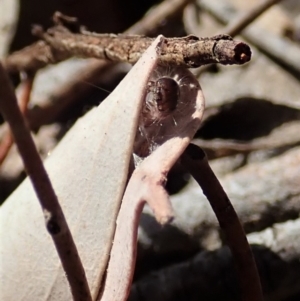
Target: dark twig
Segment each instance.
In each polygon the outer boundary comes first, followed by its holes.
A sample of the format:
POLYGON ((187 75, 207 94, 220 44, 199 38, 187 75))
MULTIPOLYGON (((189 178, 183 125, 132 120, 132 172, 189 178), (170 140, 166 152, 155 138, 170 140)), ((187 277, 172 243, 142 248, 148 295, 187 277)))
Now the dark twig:
MULTIPOLYGON (((96 34, 86 32, 82 33, 72 33, 65 26, 58 25, 43 32, 41 28, 37 27, 34 28, 34 34, 38 36, 46 42, 50 47, 50 49, 44 49, 47 55, 42 56, 41 47, 37 47, 37 56, 36 54, 35 45, 26 49, 26 55, 22 50, 9 56, 6 61, 6 68, 13 71, 12 66, 19 69, 21 65, 19 57, 23 58, 25 55, 34 56, 36 68, 40 68, 45 65, 59 62, 73 56, 85 58, 92 58, 103 59, 115 62, 127 62, 132 64, 137 62, 146 49, 150 46, 154 39, 149 37, 128 35, 96 34), (18 64, 14 64, 17 60, 18 64)), ((226 65, 230 64, 243 64, 249 61, 251 57, 251 51, 248 45, 242 42, 234 41, 228 35, 220 35, 210 38, 199 38, 195 36, 190 36, 179 38, 166 38, 163 45, 161 45, 161 51, 159 57, 161 64, 181 66, 189 68, 193 68, 212 63, 218 63, 226 65)), ((27 68, 23 64, 22 68, 27 68)), ((30 65, 31 69, 34 66, 30 65)))
MULTIPOLYGON (((20 91, 21 89, 21 94, 19 98, 19 107, 22 114, 25 115, 25 114, 27 110, 27 106, 30 100, 30 97, 34 80, 34 73, 33 75, 29 74, 26 74, 26 78, 24 78, 21 84, 20 91)), ((0 143, 0 167, 7 155, 10 149, 13 144, 13 139, 11 131, 7 127, 6 130, 0 143)))
POLYGON ((53 240, 65 271, 69 282, 74 300, 81 301, 90 301, 92 300, 84 270, 71 234, 63 213, 48 176, 45 170, 23 117, 18 107, 16 98, 11 84, 1 64, 0 65, 0 109, 4 117, 9 124, 25 166, 27 173, 30 178, 41 205, 45 219, 47 229, 53 240))
MULTIPOLYGON (((18 51, 8 57, 4 62, 4 66, 8 72, 12 73, 27 70, 32 70, 42 68, 40 65, 45 65, 45 60, 54 61, 55 53, 53 53, 48 45, 44 41, 40 41, 35 44, 33 44, 23 49, 24 53, 24 57, 19 55, 18 51), (35 55, 29 55, 34 52, 36 51, 35 55)), ((191 0, 166 0, 154 8, 139 21, 134 25, 124 32, 124 34, 141 34, 145 35, 149 34, 158 28, 164 20, 166 21, 174 16, 174 15, 179 14, 190 1, 191 0)), ((86 67, 83 73, 86 74, 86 80, 91 83, 95 83, 95 77, 101 73, 101 69, 109 64, 109 62, 101 61, 96 63, 94 62, 86 67)), ((77 85, 84 85, 76 75, 76 77, 77 85)), ((76 21, 74 18, 73 20, 74 24, 76 21)), ((66 97, 62 97, 63 100, 66 97)), ((57 16, 56 12, 55 16, 57 16)))
POLYGON ((182 156, 182 162, 201 187, 203 191, 210 203, 215 213, 220 225, 226 236, 227 242, 231 250, 235 264, 238 278, 240 283, 240 289, 243 301, 262 301, 263 299, 262 291, 258 273, 252 252, 248 243, 246 236, 235 211, 222 187, 210 167, 203 151, 191 143, 182 156))
POLYGON ((15 73, 24 71, 25 72, 33 72, 38 70, 44 67, 49 64, 53 64, 68 58, 62 54, 57 53, 44 41, 39 41, 33 44, 13 53, 5 59, 4 58, 3 64, 4 68, 10 73, 15 73))

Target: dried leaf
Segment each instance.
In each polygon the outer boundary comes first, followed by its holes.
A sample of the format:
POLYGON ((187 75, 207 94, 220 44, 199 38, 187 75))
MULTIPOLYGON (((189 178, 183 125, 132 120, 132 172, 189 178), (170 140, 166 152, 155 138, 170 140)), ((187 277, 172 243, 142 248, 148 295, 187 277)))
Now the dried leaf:
MULTIPOLYGON (((106 267, 110 252, 116 217, 127 180, 128 169, 138 120, 148 78, 156 63, 156 47, 160 38, 158 38, 126 77, 115 90, 99 107, 92 110, 77 122, 46 161, 46 167, 67 219, 84 266, 93 298, 97 295, 101 285, 102 277, 106 267)), ((37 199, 30 182, 27 178, 20 186, 6 201, 0 210, 1 260, 1 275, 2 283, 1 296, 3 300, 70 300, 71 296, 65 275, 51 239, 45 228, 43 215, 37 199), (16 283, 22 283, 16 291, 16 283)))

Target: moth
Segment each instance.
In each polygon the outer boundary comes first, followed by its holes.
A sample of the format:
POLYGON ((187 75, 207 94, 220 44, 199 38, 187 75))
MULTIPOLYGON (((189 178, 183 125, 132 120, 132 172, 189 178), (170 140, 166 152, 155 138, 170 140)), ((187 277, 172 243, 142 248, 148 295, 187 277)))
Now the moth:
POLYGON ((173 77, 163 76, 154 81, 149 81, 147 86, 147 95, 145 101, 143 105, 142 114, 143 123, 148 126, 161 120, 167 117, 174 112, 177 106, 179 100, 180 94, 180 89, 179 85, 173 77))
MULTIPOLYGON (((187 69, 171 68, 168 77, 177 82, 178 90, 172 80, 159 79, 163 67, 159 66, 159 58, 160 46, 164 38, 159 36, 118 86, 99 107, 93 109, 80 119, 76 123, 46 160, 45 165, 69 225, 84 267, 93 300, 125 300, 128 294, 134 268, 137 227, 140 213, 146 201, 154 211, 156 218, 162 224, 173 219, 173 212, 167 193, 164 188, 168 172, 189 143, 199 126, 204 108, 204 99, 199 83, 187 69), (137 152, 142 158, 128 181, 128 174, 133 152, 137 152), (149 113, 145 108, 145 101, 152 101, 157 110, 154 115, 150 115, 151 122, 148 123, 149 113), (170 93, 165 88, 171 86, 170 93)), ((1 261, 0 277, 3 285, 0 293, 3 300, 68 300, 72 298, 67 280, 52 241, 45 228, 43 215, 30 181, 26 179, 6 201, 0 210, 1 261), (16 282, 21 283, 16 291, 16 282)))
POLYGON ((134 151, 138 156, 145 157, 152 153, 157 146, 162 144, 165 140, 170 138, 168 132, 170 128, 180 133, 180 125, 177 121, 183 118, 188 118, 191 112, 189 106, 194 97, 199 86, 198 82, 190 71, 185 68, 157 65, 155 69, 152 73, 147 84, 146 95, 143 101, 142 109, 139 121, 138 130, 134 146, 134 151))

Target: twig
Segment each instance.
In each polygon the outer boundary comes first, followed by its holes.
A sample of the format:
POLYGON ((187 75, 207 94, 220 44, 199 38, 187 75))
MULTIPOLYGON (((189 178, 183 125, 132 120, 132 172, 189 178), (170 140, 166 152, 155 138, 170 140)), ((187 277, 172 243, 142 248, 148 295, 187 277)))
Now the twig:
POLYGON ((243 301, 262 301, 263 298, 261 286, 254 258, 247 240, 246 236, 235 211, 222 187, 210 167, 203 151, 195 145, 190 144, 190 145, 186 150, 182 157, 182 162, 201 187, 203 191, 210 203, 215 213, 220 225, 226 236, 228 244, 231 250, 237 273, 238 278, 240 282, 240 288, 243 301))
MULTIPOLYGON (((165 21, 171 18, 176 14, 180 13, 191 0, 166 0, 154 8, 139 21, 134 25, 124 32, 124 34, 142 34, 146 35, 151 33, 161 25, 162 21, 165 21)), ((51 61, 54 54, 51 51, 44 41, 40 41, 35 44, 33 44, 23 49, 24 53, 24 57, 19 56, 13 59, 9 56, 3 63, 7 71, 12 73, 21 71, 22 70, 31 70, 42 67, 39 64, 43 65, 45 60, 51 61), (36 51, 35 56, 30 55, 33 49, 36 51)), ((97 63, 93 62, 84 69, 83 73, 87 74, 87 81, 91 83, 95 83, 95 74, 101 74, 101 69, 109 64, 108 62, 99 62, 97 63)), ((76 75, 77 86, 78 85, 82 84, 76 75)))
MULTIPOLYGON (((29 74, 26 74, 26 78, 22 81, 20 89, 21 89, 21 94, 19 98, 20 99, 19 103, 19 107, 22 114, 24 115, 27 110, 27 106, 30 100, 30 96, 32 89, 34 78, 34 73, 33 75, 29 74)), ((13 139, 11 131, 7 127, 6 130, 2 139, 0 143, 0 167, 1 165, 5 159, 10 149, 13 144, 13 139)))
MULTIPOLYGON (((300 74, 300 52, 299 47, 293 43, 285 39, 280 38, 271 33, 266 31, 262 28, 254 25, 245 30, 242 34, 247 40, 267 54, 278 62, 292 70, 298 74, 300 74)), ((228 1, 222 1, 221 6, 219 1, 209 0, 198 1, 199 6, 216 18, 216 19, 225 24, 229 23, 231 20, 237 18, 237 14, 236 10, 232 7, 228 1)))
POLYGON ((26 125, 23 117, 18 107, 16 98, 11 84, 2 65, 0 63, 0 108, 3 115, 9 124, 25 166, 27 173, 30 178, 41 205, 46 223, 46 227, 53 240, 69 282, 74 300, 81 301, 92 301, 87 281, 83 267, 79 257, 78 252, 61 208, 50 181, 35 146, 29 131, 26 125))
MULTIPOLYGON (((83 33, 71 33, 65 26, 59 25, 49 29, 45 32, 39 27, 34 27, 34 34, 38 36, 48 44, 49 48, 43 48, 36 44, 28 47, 24 54, 22 50, 13 54, 5 60, 7 70, 14 70, 21 67, 23 69, 27 67, 21 64, 21 60, 25 55, 32 57, 30 68, 34 68, 35 63, 35 70, 49 64, 53 64, 74 56, 85 58, 92 58, 103 59, 115 62, 121 62, 136 63, 146 49, 147 49, 155 39, 142 36, 123 35, 83 33), (47 54, 43 56, 43 51, 47 54)), ((160 58, 160 64, 165 65, 175 65, 189 68, 193 68, 212 63, 218 63, 226 65, 230 64, 243 64, 249 61, 251 57, 251 51, 248 45, 242 42, 234 41, 228 35, 220 35, 209 38, 199 38, 193 35, 181 38, 167 38, 161 46, 160 58)))

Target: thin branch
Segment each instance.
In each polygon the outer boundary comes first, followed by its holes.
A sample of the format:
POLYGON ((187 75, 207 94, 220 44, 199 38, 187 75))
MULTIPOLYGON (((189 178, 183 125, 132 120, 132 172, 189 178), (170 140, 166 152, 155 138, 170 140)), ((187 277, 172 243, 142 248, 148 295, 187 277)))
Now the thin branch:
POLYGON ((182 162, 201 187, 203 191, 210 203, 215 213, 220 225, 226 236, 228 244, 231 250, 237 273, 238 278, 240 282, 240 288, 243 301, 263 301, 262 291, 258 273, 252 252, 249 245, 244 231, 236 213, 221 185, 211 169, 208 163, 204 153, 201 149, 194 145, 190 144, 186 150, 182 157, 182 162))
POLYGON ((32 44, 20 50, 13 53, 3 60, 3 65, 7 72, 11 73, 15 73, 23 71, 26 72, 36 71, 46 66, 46 65, 60 61, 63 61, 64 57, 60 57, 55 54, 45 41, 39 41, 32 44))
POLYGON ((79 301, 92 301, 85 273, 77 250, 65 218, 48 176, 36 149, 32 138, 17 104, 17 100, 10 82, 1 63, 0 65, 0 109, 4 117, 9 124, 23 161, 27 172, 30 178, 41 205, 43 212, 47 229, 53 240, 69 282, 74 300, 79 301))
POLYGON ((225 33, 233 37, 237 35, 262 14, 267 10, 274 5, 278 3, 283 0, 266 0, 262 2, 260 2, 249 11, 241 16, 237 16, 233 21, 229 22, 227 26, 223 29, 221 30, 225 33))
MULTIPOLYGON (((20 85, 21 94, 19 98, 19 107, 22 114, 25 115, 25 114, 27 110, 27 106, 30 100, 30 97, 34 80, 34 73, 33 75, 29 74, 26 74, 26 78, 24 78, 20 85)), ((11 132, 8 127, 7 127, 2 139, 1 138, 0 147, 0 167, 1 165, 5 159, 10 149, 13 144, 13 137, 11 132)))
MULTIPOLYGON (((149 37, 128 35, 98 34, 91 33, 84 31, 84 33, 73 33, 61 24, 49 29, 45 32, 39 27, 34 27, 34 34, 38 36, 46 42, 49 48, 40 42, 26 48, 24 53, 22 50, 15 53, 8 57, 5 62, 6 69, 11 70, 22 70, 28 66, 22 64, 22 60, 35 70, 49 64, 57 63, 73 56, 84 58, 92 58, 103 59, 114 62, 127 62, 133 64, 137 62, 146 49, 150 46, 154 39, 149 37)), ((209 38, 200 38, 191 35, 186 37, 178 38, 166 38, 161 48, 159 59, 161 65, 175 65, 189 68, 193 68, 212 63, 218 63, 226 65, 239 64, 243 64, 249 61, 251 57, 251 51, 248 45, 242 42, 232 40, 232 38, 226 35, 220 35, 209 38)))

